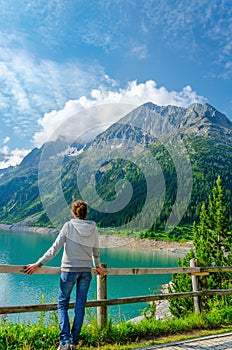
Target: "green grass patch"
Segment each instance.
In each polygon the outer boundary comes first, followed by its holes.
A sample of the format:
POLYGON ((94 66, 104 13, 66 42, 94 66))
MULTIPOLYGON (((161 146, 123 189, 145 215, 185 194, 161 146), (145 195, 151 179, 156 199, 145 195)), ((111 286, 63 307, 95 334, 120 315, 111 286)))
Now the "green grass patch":
MULTIPOLYGON (((122 322, 113 324, 110 320, 105 328, 99 328, 95 319, 83 325, 81 334, 80 347, 82 350, 95 348, 102 349, 122 350, 163 343, 170 341, 182 340, 199 335, 200 336, 217 332, 227 332, 232 330, 232 307, 224 310, 218 310, 205 314, 198 315, 194 314, 184 318, 175 318, 163 321, 162 320, 156 321, 153 319, 145 320, 137 324, 126 322, 122 322)), ((4 318, 0 324, 0 350, 30 350, 34 349, 39 350, 56 350, 59 342, 59 330, 55 318, 42 322, 39 320, 37 324, 16 324, 4 318)))

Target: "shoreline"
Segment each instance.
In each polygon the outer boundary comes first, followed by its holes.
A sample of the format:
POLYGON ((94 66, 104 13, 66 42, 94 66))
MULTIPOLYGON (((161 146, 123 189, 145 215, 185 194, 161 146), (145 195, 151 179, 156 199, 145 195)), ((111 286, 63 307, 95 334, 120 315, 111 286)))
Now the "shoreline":
POLYGON ((10 224, 0 224, 0 229, 3 230, 8 231, 21 232, 36 233, 44 235, 50 235, 48 234, 57 235, 59 232, 60 231, 54 228, 39 227, 33 226, 28 226, 23 222, 18 222, 20 223, 10 224))
MULTIPOLYGON (((100 234, 100 248, 119 248, 117 247, 134 248, 147 249, 155 251, 165 252, 169 252, 177 254, 185 254, 190 251, 191 248, 193 248, 193 243, 191 242, 182 243, 173 241, 166 241, 151 239, 140 238, 126 237, 117 236, 117 234, 111 234, 113 235, 105 234, 100 234)), ((8 231, 21 232, 35 233, 45 235, 52 235, 56 236, 58 233, 60 231, 54 228, 50 228, 30 226, 25 225, 25 222, 20 222, 12 225, 6 224, 0 224, 0 229, 8 231)))

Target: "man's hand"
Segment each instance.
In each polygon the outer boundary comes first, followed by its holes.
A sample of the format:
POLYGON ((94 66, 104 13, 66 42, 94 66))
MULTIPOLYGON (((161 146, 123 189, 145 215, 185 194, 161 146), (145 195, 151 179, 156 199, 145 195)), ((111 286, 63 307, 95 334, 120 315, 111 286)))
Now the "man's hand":
POLYGON ((36 272, 38 268, 39 268, 37 264, 28 264, 24 269, 24 273, 25 273, 30 275, 36 272))
POLYGON ((105 276, 106 272, 106 269, 102 267, 96 267, 96 270, 98 274, 102 277, 105 276))

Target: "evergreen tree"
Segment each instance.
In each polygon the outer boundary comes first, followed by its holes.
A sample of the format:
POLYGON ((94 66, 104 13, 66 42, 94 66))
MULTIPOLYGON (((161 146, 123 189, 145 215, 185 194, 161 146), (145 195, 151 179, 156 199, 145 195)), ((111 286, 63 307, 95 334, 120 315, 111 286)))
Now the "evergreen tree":
POLYGON ((212 193, 209 197, 209 202, 208 209, 204 203, 202 206, 200 217, 200 222, 199 226, 194 225, 194 244, 199 266, 228 265, 228 254, 231 250, 231 234, 229 226, 229 211, 226 202, 225 193, 220 176, 218 176, 215 187, 213 188, 212 193))
MULTIPOLYGON (((231 232, 229 211, 222 182, 219 175, 215 186, 212 191, 212 195, 209 196, 209 202, 207 206, 204 202, 201 209, 199 226, 195 222, 193 228, 194 239, 193 241, 195 250, 189 253, 179 261, 179 266, 184 267, 188 267, 191 258, 196 258, 198 262, 198 266, 230 266, 232 262, 232 232, 231 232)), ((206 277, 200 277, 201 289, 218 289, 231 288, 232 282, 232 273, 213 273, 206 277)), ((192 291, 191 277, 183 274, 174 274, 169 287, 170 292, 192 291)), ((174 316, 180 316, 193 311, 193 302, 182 299, 176 300, 172 299, 170 302, 170 310, 174 316)), ((202 306, 203 310, 208 310, 216 306, 223 307, 232 301, 232 296, 223 297, 219 296, 202 298, 202 306)))
MULTIPOLYGON (((176 299, 170 299, 169 303, 169 307, 170 311, 173 316, 180 317, 183 315, 187 315, 188 313, 192 313, 194 307, 193 298, 178 298, 176 299)), ((168 288, 169 293, 176 293, 186 291, 191 291, 192 287, 192 284, 190 276, 186 274, 173 274, 171 283, 169 283, 168 288)), ((193 258, 195 258, 195 254, 192 249, 183 259, 179 259, 178 262, 178 266, 181 267, 189 267, 189 261, 193 258)))

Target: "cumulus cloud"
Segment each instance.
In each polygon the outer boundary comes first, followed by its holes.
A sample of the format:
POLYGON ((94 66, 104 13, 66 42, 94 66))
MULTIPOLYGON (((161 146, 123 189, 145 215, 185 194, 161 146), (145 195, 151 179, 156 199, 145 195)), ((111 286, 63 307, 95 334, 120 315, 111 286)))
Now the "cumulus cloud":
POLYGON ((12 150, 7 146, 6 145, 1 148, 0 149, 0 169, 8 168, 10 166, 15 166, 19 164, 23 159, 30 151, 31 150, 25 149, 21 149, 15 148, 17 149, 12 150))
POLYGON ((187 107, 193 103, 205 103, 206 101, 205 97, 200 96, 189 86, 184 87, 181 91, 169 91, 164 87, 158 87, 156 82, 152 80, 143 83, 139 83, 135 81, 128 83, 127 87, 116 90, 115 91, 103 89, 92 89, 90 98, 83 96, 76 100, 70 100, 66 103, 64 108, 60 110, 54 110, 49 113, 46 113, 43 117, 39 119, 39 124, 41 128, 41 131, 35 133, 33 139, 34 144, 39 147, 54 135, 54 131, 76 113, 85 110, 90 109, 95 106, 103 105, 107 104, 112 105, 112 108, 109 107, 109 114, 107 115, 99 113, 97 116, 89 112, 89 121, 87 112, 83 114, 78 113, 78 133, 80 134, 92 125, 104 123, 111 123, 116 121, 134 108, 147 102, 152 102, 158 105, 174 105, 182 107, 187 107), (117 111, 116 105, 124 107, 119 111, 117 111))

